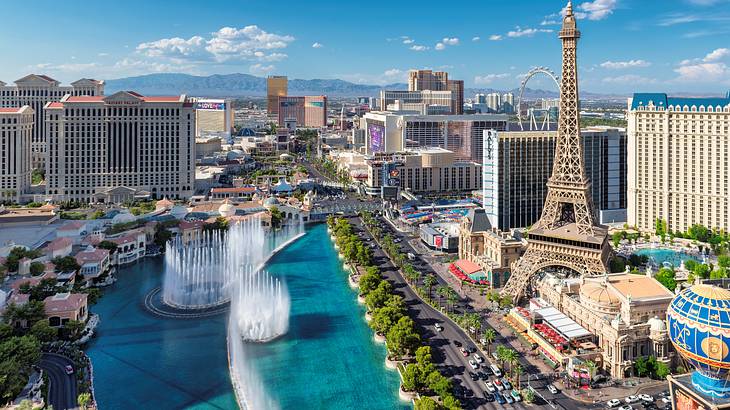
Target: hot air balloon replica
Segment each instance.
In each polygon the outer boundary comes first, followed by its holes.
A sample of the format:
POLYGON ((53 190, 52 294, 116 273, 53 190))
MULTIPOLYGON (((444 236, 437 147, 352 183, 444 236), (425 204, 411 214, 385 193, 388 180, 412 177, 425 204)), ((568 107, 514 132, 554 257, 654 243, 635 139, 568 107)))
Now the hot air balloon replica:
POLYGON ((706 284, 697 284, 677 294, 667 310, 667 321, 669 328, 669 337, 676 350, 694 369, 690 374, 668 377, 674 410, 730 409, 730 290, 706 284))

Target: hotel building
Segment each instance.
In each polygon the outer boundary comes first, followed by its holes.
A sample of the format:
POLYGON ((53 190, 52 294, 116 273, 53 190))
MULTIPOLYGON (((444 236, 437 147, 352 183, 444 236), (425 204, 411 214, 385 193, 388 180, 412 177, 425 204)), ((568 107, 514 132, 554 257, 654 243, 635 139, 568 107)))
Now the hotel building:
POLYGON ((440 147, 453 152, 456 159, 481 163, 483 147, 483 131, 492 129, 502 131, 506 129, 508 116, 499 114, 467 115, 428 115, 406 114, 387 112, 371 112, 366 114, 360 122, 361 129, 365 129, 366 135, 366 153, 371 154, 381 152, 390 153, 422 147, 440 147))
POLYGON ((286 76, 267 76, 267 113, 273 115, 278 114, 279 103, 278 101, 279 97, 287 96, 288 90, 288 80, 286 76))
POLYGON ((195 115, 195 137, 202 137, 215 136, 228 139, 233 131, 234 123, 234 114, 230 100, 218 99, 194 99, 195 115))
POLYGON ((194 167, 195 149, 195 111, 192 103, 184 95, 168 97, 146 97, 133 92, 121 91, 109 96, 65 96, 58 102, 48 103, 45 108, 46 135, 48 143, 48 160, 46 166, 46 192, 48 199, 56 201, 121 202, 138 197, 168 198, 187 198, 193 193, 195 171, 194 167))
POLYGON ((393 111, 412 111, 418 114, 426 115, 433 114, 452 114, 456 111, 452 91, 443 91, 421 90, 415 91, 393 90, 380 90, 380 104, 384 110, 393 111))
POLYGON ((81 79, 72 83, 68 86, 61 86, 59 81, 45 75, 30 74, 16 81, 14 86, 6 84, 0 81, 0 107, 7 107, 12 108, 27 105, 34 111, 34 124, 31 149, 32 155, 32 168, 43 168, 46 154, 45 125, 43 115, 43 107, 49 102, 59 101, 64 95, 79 96, 96 96, 103 95, 105 82, 91 79, 81 79))
MULTIPOLYGON (((464 84, 463 80, 449 80, 447 72, 427 70, 410 70, 408 77, 408 91, 451 91, 451 101, 450 106, 452 110, 448 113, 458 115, 463 114, 464 96, 464 84)), ((381 97, 381 109, 385 110, 387 106, 382 104, 383 99, 381 97)))
POLYGON ((396 186, 415 194, 453 194, 458 192, 467 193, 481 188, 481 165, 475 162, 459 160, 453 152, 442 148, 417 148, 398 153, 367 155, 365 161, 367 177, 365 190, 368 195, 380 195, 385 173, 388 174, 388 184, 396 186))
POLYGON ((31 143, 33 134, 35 113, 29 105, 15 108, 0 108, 0 202, 5 201, 19 202, 21 196, 27 192, 31 184, 31 143))
POLYGON ((658 93, 654 94, 635 94, 628 101, 628 223, 643 231, 654 231, 656 220, 665 220, 669 230, 685 232, 692 224, 700 224, 715 229, 730 230, 730 192, 728 188, 728 158, 730 154, 730 98, 679 98, 658 93))
MULTIPOLYGON (((503 231, 532 225, 539 219, 547 192, 546 184, 552 172, 556 137, 556 131, 526 131, 522 132, 485 132, 483 158, 483 203, 489 217, 491 225, 503 231)), ((590 127, 581 129, 586 173, 591 182, 591 192, 593 203, 601 223, 626 222, 627 185, 626 134, 625 129, 612 127, 590 127)))
POLYGON ((278 125, 285 128, 292 118, 296 120, 296 126, 301 127, 309 127, 313 128, 326 127, 327 123, 327 96, 284 96, 278 98, 278 125))

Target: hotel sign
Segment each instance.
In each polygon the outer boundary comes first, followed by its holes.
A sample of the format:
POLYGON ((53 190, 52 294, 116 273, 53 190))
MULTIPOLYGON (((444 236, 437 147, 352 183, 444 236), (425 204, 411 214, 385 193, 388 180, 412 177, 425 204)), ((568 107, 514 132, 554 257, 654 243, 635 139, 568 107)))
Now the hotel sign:
POLYGON ((197 102, 195 108, 197 110, 225 110, 225 103, 223 102, 197 102))

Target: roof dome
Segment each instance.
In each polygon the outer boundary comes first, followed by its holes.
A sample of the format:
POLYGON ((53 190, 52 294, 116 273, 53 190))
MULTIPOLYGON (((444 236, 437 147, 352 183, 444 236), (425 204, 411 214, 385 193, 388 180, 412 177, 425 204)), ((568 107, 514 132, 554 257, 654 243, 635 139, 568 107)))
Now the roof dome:
POLYGON ((263 204, 267 209, 273 206, 274 206, 278 205, 278 201, 272 195, 265 200, 263 204))
POLYGON ((170 213, 174 218, 179 219, 183 219, 188 213, 188 208, 182 205, 174 205, 170 211, 170 213))
POLYGON ((656 316, 652 317, 647 322, 650 326, 650 331, 653 332, 663 332, 667 330, 666 324, 664 320, 660 319, 656 316))
POLYGON ((684 357, 696 370, 692 376, 692 384, 700 392, 714 398, 730 398, 730 324, 730 291, 710 285, 698 284, 678 294, 672 301, 667 310, 667 320, 669 331, 669 337, 678 353, 684 357))
POLYGON ((134 222, 137 218, 133 215, 127 210, 123 210, 116 215, 112 218, 112 224, 118 224, 134 222))
POLYGON ((218 209, 219 214, 224 217, 229 217, 235 215, 236 211, 235 205, 231 204, 231 203, 229 199, 225 199, 222 204, 218 209))
POLYGON ((610 289, 608 287, 606 283, 602 281, 586 281, 580 288, 580 299, 581 303, 592 309, 597 310, 603 313, 607 313, 614 314, 618 312, 620 308, 620 301, 616 294, 610 289))

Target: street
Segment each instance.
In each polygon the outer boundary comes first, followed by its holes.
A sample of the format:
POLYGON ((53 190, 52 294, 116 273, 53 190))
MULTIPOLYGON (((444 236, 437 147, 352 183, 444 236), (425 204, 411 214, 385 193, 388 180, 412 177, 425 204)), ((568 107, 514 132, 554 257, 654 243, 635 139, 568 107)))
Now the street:
POLYGON ((66 372, 65 367, 69 365, 74 366, 73 361, 63 356, 51 353, 43 353, 39 366, 45 371, 49 379, 48 402, 52 405, 54 410, 65 410, 78 408, 77 403, 77 381, 75 372, 69 376, 66 372))

